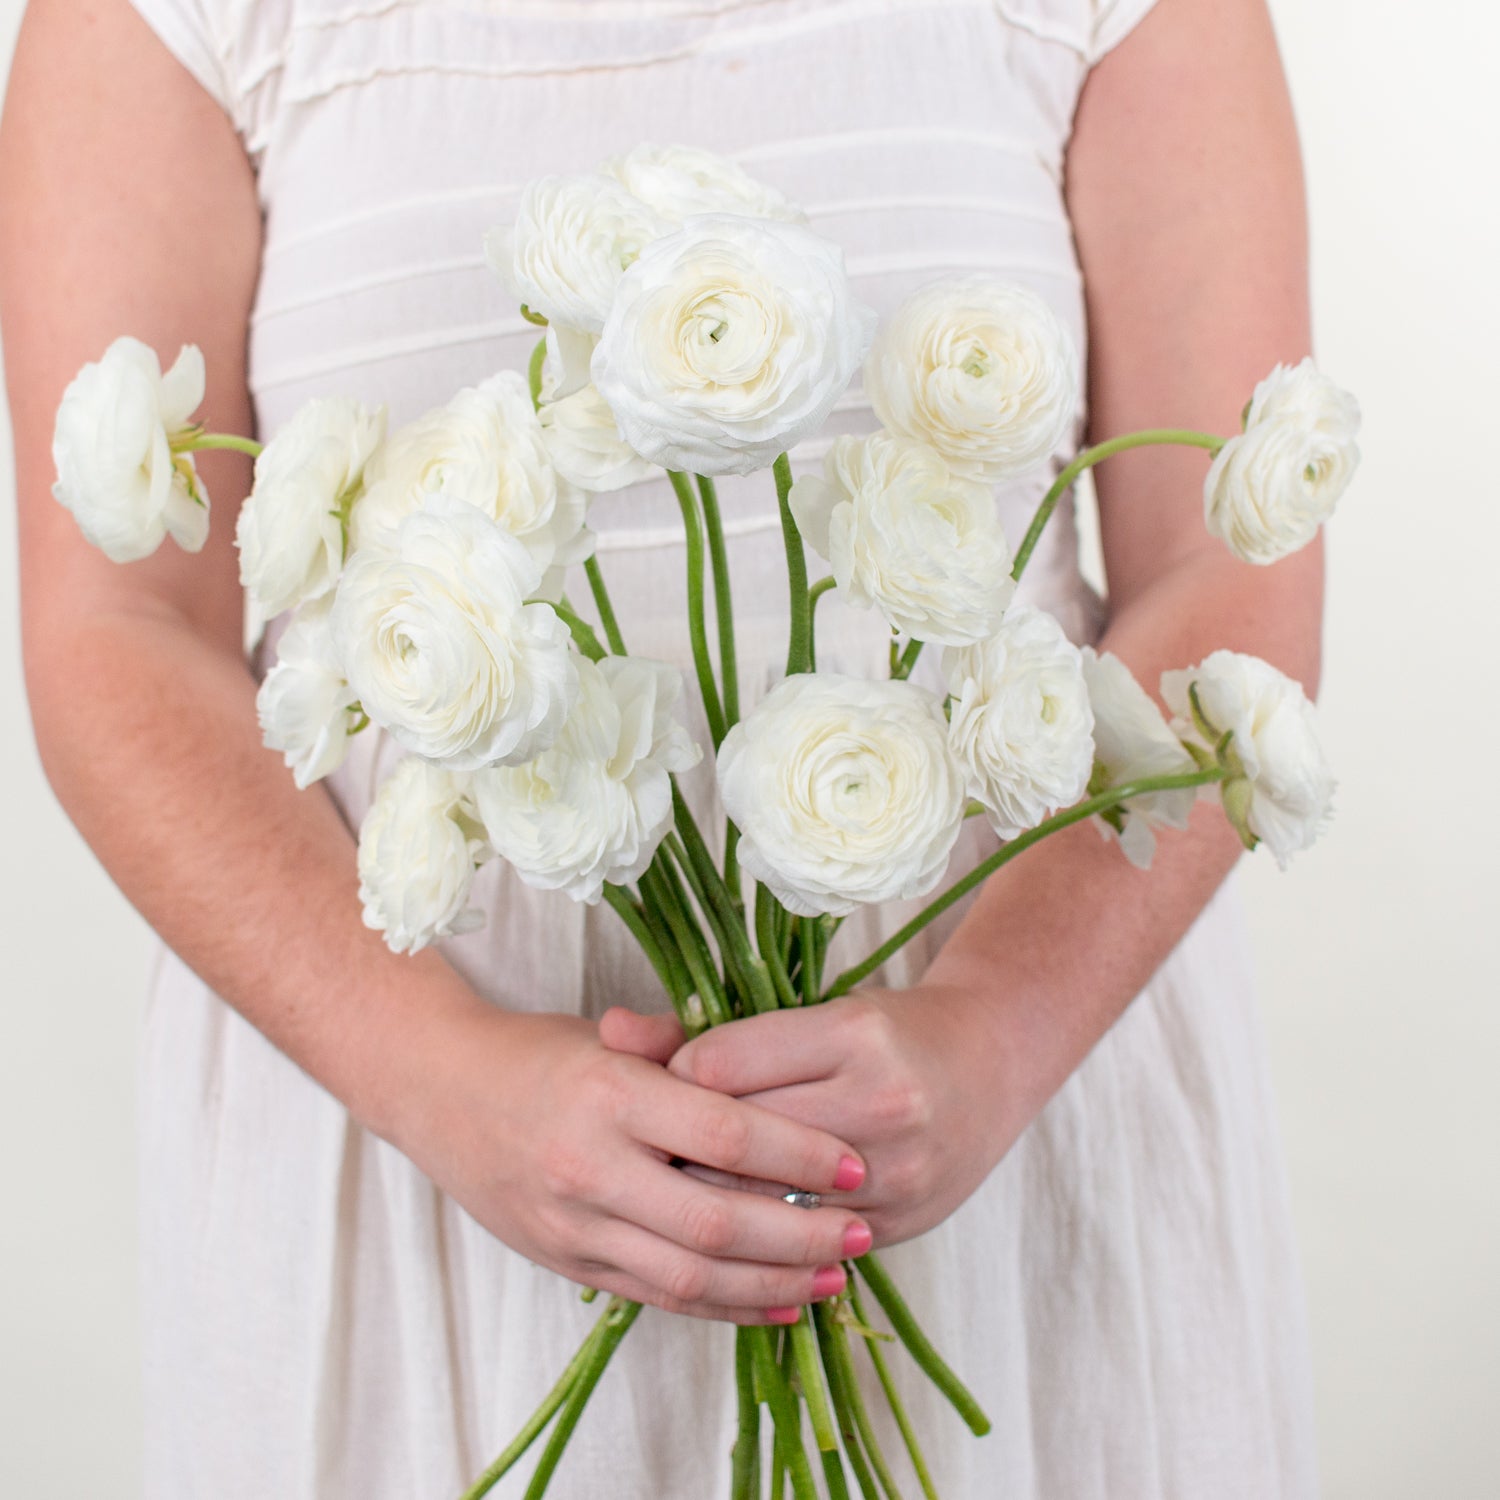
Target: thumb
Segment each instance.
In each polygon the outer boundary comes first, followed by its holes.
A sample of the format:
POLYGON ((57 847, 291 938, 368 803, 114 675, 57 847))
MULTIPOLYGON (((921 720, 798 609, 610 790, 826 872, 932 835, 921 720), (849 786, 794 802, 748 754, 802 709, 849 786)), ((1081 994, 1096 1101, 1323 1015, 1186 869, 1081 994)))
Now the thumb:
POLYGON ((599 1021, 599 1037, 604 1046, 616 1052, 632 1054, 665 1065, 684 1042, 684 1033, 678 1021, 670 1015, 641 1015, 626 1008, 617 1006, 606 1011, 599 1021))

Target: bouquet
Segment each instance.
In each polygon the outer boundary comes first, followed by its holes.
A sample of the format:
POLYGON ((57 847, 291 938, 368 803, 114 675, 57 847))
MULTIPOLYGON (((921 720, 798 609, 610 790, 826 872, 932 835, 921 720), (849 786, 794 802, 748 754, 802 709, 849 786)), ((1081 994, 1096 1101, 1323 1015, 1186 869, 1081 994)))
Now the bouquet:
MULTIPOLYGON (((1043 301, 987 276, 944 279, 917 292, 883 325, 854 297, 838 247, 809 231, 798 209, 727 161, 684 147, 641 147, 588 173, 530 183, 514 224, 488 236, 488 259, 540 332, 528 373, 502 372, 392 433, 383 413, 339 397, 312 400, 267 444, 199 428, 204 361, 188 346, 164 374, 153 350, 123 337, 69 386, 57 418, 55 494, 111 559, 142 558, 169 534, 188 551, 203 546, 210 508, 192 455, 225 446, 256 455, 254 486, 237 522, 241 574, 257 624, 292 611, 257 699, 263 733, 303 788, 338 768, 353 737, 377 725, 407 752, 363 821, 358 859, 363 921, 409 952, 482 921, 468 901, 475 869, 501 858, 528 884, 612 907, 649 960, 689 1037, 747 1015, 844 996, 986 876, 1054 832, 1088 819, 1143 868, 1162 829, 1184 827, 1195 798, 1216 799, 1248 849, 1265 842, 1281 864, 1312 841, 1328 814, 1333 786, 1302 689, 1261 660, 1222 650, 1161 680, 1169 721, 1118 659, 1075 646, 1047 613, 1011 601, 1051 513, 1081 473, 1121 450, 1169 442, 1205 450, 1205 525, 1243 560, 1269 564, 1313 538, 1356 466, 1357 405, 1306 362, 1268 374, 1230 436, 1163 428, 1117 436, 1081 452, 1057 474, 1014 550, 995 516, 994 485, 1041 470, 1068 435, 1081 376, 1069 337, 1043 301), (587 526, 594 498, 638 481, 664 467, 682 512, 692 670, 712 744, 700 747, 678 717, 684 674, 630 652, 587 526), (714 479, 769 469, 784 542, 789 626, 784 675, 754 708, 741 708, 730 560, 714 479), (987 818, 1001 844, 857 964, 830 973, 829 942, 857 906, 938 892, 965 818, 987 818), (876 681, 817 668, 817 604, 830 589, 889 626, 889 671, 876 681), (819 472, 794 478, 787 451, 817 431, 860 368, 880 430, 835 440, 819 472), (723 824, 700 823, 676 778, 712 753, 723 824), (942 692, 917 684, 912 670, 928 648, 938 653, 942 692), (594 620, 568 594, 581 572, 594 620), (810 582, 809 550, 828 571, 810 582)), ((732 1375, 740 1398, 731 1496, 898 1495, 855 1372, 869 1360, 925 1496, 934 1488, 883 1347, 895 1337, 979 1435, 989 1422, 926 1338, 873 1251, 850 1261, 844 1289, 781 1324, 738 1329, 732 1375)), ((641 1306, 615 1296, 534 1416, 464 1497, 483 1496, 550 1427, 526 1496, 542 1496, 589 1399, 641 1306)))

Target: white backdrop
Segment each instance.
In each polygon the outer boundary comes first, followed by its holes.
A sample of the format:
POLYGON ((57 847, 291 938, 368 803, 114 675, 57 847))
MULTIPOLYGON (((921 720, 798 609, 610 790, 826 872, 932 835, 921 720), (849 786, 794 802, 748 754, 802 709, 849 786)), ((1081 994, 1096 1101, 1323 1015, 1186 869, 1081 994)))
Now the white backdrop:
MULTIPOLYGON (((1490 634, 1500 509, 1484 447, 1494 428, 1500 331, 1500 119, 1491 68, 1500 50, 1500 14, 1471 0, 1272 0, 1302 129, 1312 207, 1318 351, 1325 370, 1358 391, 1365 411, 1364 470, 1334 529, 1323 725, 1341 786, 1334 832, 1283 876, 1263 857, 1246 871, 1313 1319, 1323 1471, 1327 1500, 1493 1500, 1500 1492, 1500 1108, 1500 1010, 1493 936, 1500 882, 1488 777, 1500 770, 1490 634)), ((8 788, 0 854, 0 970, 5 1006, 0 1078, 0 1492, 42 1500, 139 1491, 133 1132, 133 1048, 149 940, 51 799, 26 730, 15 605, 8 434, 0 432, 0 786, 8 788)), ((23 6, 0 0, 0 72, 23 6)))

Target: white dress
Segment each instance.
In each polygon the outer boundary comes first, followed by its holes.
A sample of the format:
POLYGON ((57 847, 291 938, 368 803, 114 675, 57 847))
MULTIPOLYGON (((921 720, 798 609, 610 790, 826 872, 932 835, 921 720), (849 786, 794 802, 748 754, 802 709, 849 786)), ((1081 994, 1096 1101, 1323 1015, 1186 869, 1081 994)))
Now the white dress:
MULTIPOLYGON (((400 422, 500 368, 522 369, 535 337, 482 263, 481 234, 511 216, 520 183, 544 172, 581 170, 640 141, 693 143, 728 153, 807 208, 814 228, 844 246, 859 295, 883 311, 937 273, 982 268, 1024 282, 1047 298, 1083 343, 1082 286, 1061 190, 1065 146, 1086 69, 1140 19, 1150 0, 133 0, 149 23, 231 116, 254 162, 267 226, 248 370, 262 434, 272 434, 308 396, 339 392, 386 404, 400 422)), ((1315 1491, 1304 1326, 1269 1089, 1235 903, 1222 895, 973 1199, 933 1233, 887 1256, 925 1326, 994 1418, 994 1434, 976 1441, 914 1372, 904 1383, 945 1500, 1306 1500, 1315 1491)), ((500 1245, 165 953, 147 1007, 142 1089, 148 1500, 450 1500, 512 1435, 593 1320, 572 1286, 500 1245)), ((552 1486, 555 1500, 694 1500, 726 1493, 734 1407, 729 1328, 646 1313, 623 1345, 552 1486)), ((480 877, 490 925, 447 949, 481 992, 506 1006, 598 1014, 613 1001, 659 1006, 657 988, 610 911, 527 890, 493 864, 480 877)), ((669 491, 652 484, 595 502, 600 555, 634 650, 684 662, 682 548, 669 491)), ((750 697, 770 681, 784 644, 782 561, 769 475, 723 485, 750 697)), ((1100 609, 1079 576, 1071 515, 1061 512, 1029 569, 1025 595, 1057 612, 1076 639, 1097 633, 1100 609)), ((820 656, 847 669, 878 670, 885 641, 875 621, 824 604, 820 656)), ((395 758, 368 734, 332 785, 352 824, 395 758)), ((1018 538, 1045 478, 1001 493, 1002 517, 1018 538)), ((852 959, 900 915, 889 911, 848 926, 852 959)), ((828 434, 872 424, 857 389, 839 405, 828 434)), ((891 966, 895 983, 917 975, 930 946, 891 966)), ((794 455, 804 467, 826 447, 826 436, 794 455)))

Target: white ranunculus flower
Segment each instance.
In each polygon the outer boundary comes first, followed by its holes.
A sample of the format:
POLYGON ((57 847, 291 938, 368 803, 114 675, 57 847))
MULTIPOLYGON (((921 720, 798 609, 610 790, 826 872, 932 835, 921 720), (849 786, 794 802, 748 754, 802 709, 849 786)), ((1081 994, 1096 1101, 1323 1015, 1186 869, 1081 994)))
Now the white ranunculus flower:
POLYGON ((877 608, 894 629, 925 641, 961 645, 983 640, 995 631, 1014 591, 1011 554, 997 516, 993 493, 987 485, 954 475, 935 449, 883 431, 864 438, 841 436, 824 459, 824 475, 800 478, 791 489, 790 506, 804 540, 829 563, 839 589, 851 605, 877 608))
POLYGON ((483 913, 468 907, 474 871, 489 853, 467 797, 467 778, 438 768, 415 755, 403 759, 382 785, 359 830, 358 862, 364 925, 385 934, 386 944, 395 952, 416 952, 436 939, 473 930, 483 925, 483 913))
POLYGON ((568 395, 558 395, 564 383, 564 367, 555 330, 547 330, 548 353, 543 368, 539 421, 546 450, 559 476, 582 491, 592 494, 616 491, 647 478, 655 467, 629 447, 622 437, 610 407, 591 383, 586 383, 568 395))
POLYGON ((236 533, 241 581, 267 619, 333 589, 344 560, 345 524, 363 481, 365 466, 385 433, 385 414, 346 397, 308 400, 266 446, 255 464, 254 486, 239 515, 236 533))
POLYGON ((690 769, 702 752, 671 712, 683 692, 681 673, 666 664, 636 657, 606 657, 597 664, 579 661, 580 695, 571 716, 552 747, 523 765, 483 769, 473 776, 473 796, 490 845, 532 887, 564 890, 573 900, 596 903, 606 882, 624 884, 639 878, 674 821, 669 772, 690 769))
POLYGON ((514 297, 555 326, 596 335, 602 330, 621 276, 649 244, 672 227, 653 210, 614 179, 599 173, 543 177, 526 184, 512 227, 489 232, 484 243, 488 261, 514 297))
POLYGON ((522 762, 546 749, 557 736, 577 694, 577 674, 569 650, 569 630, 548 603, 526 603, 540 581, 540 569, 519 541, 473 506, 436 496, 425 510, 407 517, 395 531, 391 549, 354 553, 336 591, 331 620, 335 644, 351 687, 366 713, 405 748, 456 770, 522 762))
POLYGON ((366 490, 352 514, 351 550, 387 549, 403 518, 425 507, 432 496, 443 496, 472 505, 521 542, 546 578, 538 589, 548 599, 560 596, 563 570, 591 555, 595 538, 585 524, 588 496, 557 474, 523 376, 508 370, 454 396, 449 402, 395 431, 375 454, 366 474, 366 490))
POLYGON ((173 452, 173 442, 192 427, 191 417, 204 398, 205 364, 199 348, 185 344, 171 368, 163 375, 156 353, 137 339, 124 337, 114 340, 100 361, 86 364, 65 390, 57 415, 52 452, 58 477, 51 492, 73 515, 87 540, 115 562, 135 561, 154 552, 168 533, 185 551, 199 552, 208 536, 208 498, 197 477, 192 454, 173 452))
POLYGON ((1244 432, 1229 439, 1215 457, 1204 484, 1205 516, 1208 531, 1223 540, 1238 557, 1255 564, 1270 564, 1308 544, 1331 514, 1347 487, 1360 460, 1356 441, 1361 415, 1355 398, 1319 373, 1309 358, 1294 367, 1279 365, 1257 387, 1247 410, 1244 432))
POLYGON ((300 610, 277 642, 277 661, 263 680, 257 695, 257 712, 266 746, 282 752, 300 790, 337 770, 346 756, 350 732, 356 721, 352 709, 357 700, 346 680, 329 628, 330 599, 325 596, 300 610))
POLYGON ((1076 415, 1079 389, 1078 357, 1071 338, 1051 308, 1034 293, 988 276, 974 275, 942 279, 912 295, 880 330, 865 366, 865 389, 881 422, 888 428, 936 448, 955 471, 994 484, 1039 469, 1067 437, 1076 415))
POLYGON ((799 226, 726 215, 691 218, 679 231, 648 246, 623 278, 592 362, 594 382, 614 413, 620 432, 635 451, 669 468, 707 475, 751 473, 818 429, 854 374, 868 342, 875 314, 855 301, 838 247, 799 226))
POLYGON ((623 156, 608 159, 599 170, 619 181, 629 192, 655 210, 674 227, 697 214, 726 213, 750 217, 804 223, 807 215, 776 190, 754 179, 733 161, 705 150, 678 145, 659 146, 642 143, 623 156))
MULTIPOLYGON (((1082 652, 1084 677, 1093 714, 1096 771, 1089 790, 1100 791, 1144 778, 1196 771, 1196 763, 1167 724, 1154 702, 1119 658, 1084 647, 1082 652)), ((1094 819, 1105 836, 1117 837, 1127 858, 1140 869, 1149 868, 1154 852, 1156 831, 1163 828, 1185 829, 1198 791, 1190 788, 1140 795, 1119 806, 1115 820, 1094 819)))
POLYGON ((948 747, 941 707, 935 695, 907 681, 872 681, 821 673, 796 675, 781 682, 724 738, 717 759, 718 780, 725 809, 742 834, 738 852, 744 871, 766 884, 789 910, 800 915, 847 914, 860 904, 924 895, 940 880, 961 828, 965 804, 964 775, 948 747))
POLYGON ((968 793, 984 806, 991 824, 1001 839, 1010 839, 1042 822, 1052 811, 1077 801, 1087 789, 1093 762, 1093 718, 1084 681, 1082 656, 1050 614, 1019 604, 1007 612, 997 632, 981 644, 943 651, 942 667, 952 699, 948 738, 968 777, 968 793))
POLYGON ((1172 727, 1183 737, 1210 751, 1219 734, 1233 732, 1228 754, 1240 772, 1218 787, 1205 788, 1203 795, 1222 797, 1225 810, 1248 846, 1262 839, 1284 869, 1292 855, 1312 845, 1330 815, 1335 782, 1317 738, 1314 712, 1300 685, 1258 658, 1220 649, 1195 668, 1162 674, 1162 698, 1177 716, 1172 727), (1189 689, 1196 686, 1198 702, 1213 736, 1194 723, 1189 689))

